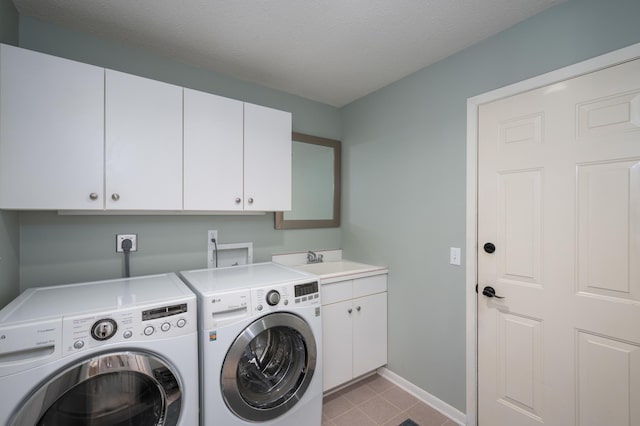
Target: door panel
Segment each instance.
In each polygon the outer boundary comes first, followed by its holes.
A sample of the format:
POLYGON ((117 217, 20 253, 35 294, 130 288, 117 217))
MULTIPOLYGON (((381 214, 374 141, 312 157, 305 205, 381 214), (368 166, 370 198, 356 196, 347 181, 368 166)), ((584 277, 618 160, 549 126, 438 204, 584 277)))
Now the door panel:
POLYGON ((583 332, 578 332, 578 391, 579 395, 578 406, 578 424, 585 426, 618 425, 635 425, 640 424, 640 407, 637 403, 640 399, 640 346, 583 332))
POLYGON ((498 393, 503 404, 510 405, 516 410, 520 410, 526 414, 539 419, 541 414, 542 390, 543 383, 542 376, 542 321, 502 312, 498 316, 497 332, 498 358, 497 382, 499 389, 498 393))
POLYGON ((499 208, 502 210, 500 216, 503 220, 498 226, 497 237, 505 249, 499 251, 500 260, 497 265, 499 269, 498 276, 503 280, 511 280, 523 283, 540 285, 541 276, 541 189, 542 175, 540 170, 504 173, 498 175, 499 186, 498 191, 499 208))
POLYGON ((578 167, 578 233, 579 245, 578 256, 578 280, 580 292, 640 301, 640 277, 638 273, 640 254, 637 235, 640 229, 640 215, 638 211, 640 204, 640 161, 634 160, 600 164, 582 165, 578 167), (629 248, 623 251, 615 250, 616 247, 629 248))
POLYGON ((480 106, 479 114, 478 219, 478 281, 480 293, 485 286, 492 286, 502 299, 478 296, 478 417, 480 426, 525 425, 632 425, 640 422, 632 402, 639 399, 638 389, 640 333, 640 194, 640 59, 480 106), (496 246, 494 254, 481 249, 487 241, 496 246))

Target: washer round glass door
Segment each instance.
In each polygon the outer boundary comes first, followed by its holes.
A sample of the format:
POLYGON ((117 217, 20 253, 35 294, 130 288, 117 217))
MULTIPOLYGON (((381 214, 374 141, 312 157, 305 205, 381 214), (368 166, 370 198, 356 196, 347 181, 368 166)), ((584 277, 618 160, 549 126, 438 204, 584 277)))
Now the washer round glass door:
POLYGON ((9 424, 16 425, 117 426, 134 425, 139 426, 176 425, 180 414, 182 392, 176 376, 165 362, 159 358, 150 354, 139 352, 118 352, 92 357, 80 362, 48 380, 35 391, 26 401, 9 424))
POLYGON ((313 333, 307 322, 298 316, 288 313, 272 313, 255 321, 242 331, 230 347, 223 364, 221 379, 221 389, 226 404, 238 417, 250 421, 267 421, 282 415, 291 408, 301 399, 312 380, 316 365, 317 350, 313 333))

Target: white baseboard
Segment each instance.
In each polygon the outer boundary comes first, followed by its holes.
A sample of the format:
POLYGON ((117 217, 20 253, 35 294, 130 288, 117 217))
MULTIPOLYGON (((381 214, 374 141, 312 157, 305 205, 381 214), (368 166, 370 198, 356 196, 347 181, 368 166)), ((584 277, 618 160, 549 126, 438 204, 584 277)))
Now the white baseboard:
POLYGON ((465 414, 410 382, 385 367, 381 367, 376 371, 379 375, 385 378, 441 413, 460 425, 465 425, 467 420, 465 414))

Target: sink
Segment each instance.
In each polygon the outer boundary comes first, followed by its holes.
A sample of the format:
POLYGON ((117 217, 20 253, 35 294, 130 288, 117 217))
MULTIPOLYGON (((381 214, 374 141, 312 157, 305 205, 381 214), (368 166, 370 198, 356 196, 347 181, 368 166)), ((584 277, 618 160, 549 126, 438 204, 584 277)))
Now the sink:
POLYGON ((315 274, 320 276, 335 275, 362 270, 367 270, 373 268, 373 266, 350 261, 340 260, 341 261, 336 261, 298 265, 294 267, 299 270, 315 274))

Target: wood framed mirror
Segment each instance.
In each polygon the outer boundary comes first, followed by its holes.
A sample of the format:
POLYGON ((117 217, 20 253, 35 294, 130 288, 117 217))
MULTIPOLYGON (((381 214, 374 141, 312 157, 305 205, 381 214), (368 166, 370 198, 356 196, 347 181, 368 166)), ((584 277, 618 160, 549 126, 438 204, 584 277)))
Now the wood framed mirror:
POLYGON ((292 137, 292 210, 287 212, 275 212, 275 229, 294 229, 336 227, 340 227, 341 141, 319 137, 293 132, 292 137))

